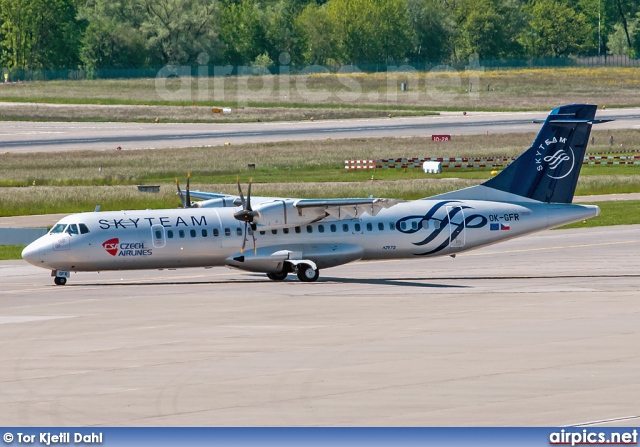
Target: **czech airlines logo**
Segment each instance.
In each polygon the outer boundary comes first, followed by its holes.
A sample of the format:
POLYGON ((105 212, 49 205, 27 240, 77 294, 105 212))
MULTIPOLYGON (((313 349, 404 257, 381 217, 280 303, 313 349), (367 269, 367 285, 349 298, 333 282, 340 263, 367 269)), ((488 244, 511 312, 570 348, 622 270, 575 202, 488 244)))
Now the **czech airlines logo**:
POLYGON ((138 242, 126 243, 128 242, 120 242, 119 238, 113 238, 106 241, 102 244, 103 248, 112 256, 125 257, 150 256, 152 255, 152 250, 145 247, 144 243, 138 242))
POLYGON ((106 251, 113 256, 117 256, 118 251, 120 242, 118 238, 113 238, 106 241, 102 244, 106 251))
POLYGON ((555 175, 547 174, 547 176, 553 179, 561 179, 567 177, 573 170, 575 166, 575 155, 572 148, 569 146, 570 155, 564 149, 560 149, 552 155, 545 156, 544 160, 548 165, 549 169, 553 170, 555 175))

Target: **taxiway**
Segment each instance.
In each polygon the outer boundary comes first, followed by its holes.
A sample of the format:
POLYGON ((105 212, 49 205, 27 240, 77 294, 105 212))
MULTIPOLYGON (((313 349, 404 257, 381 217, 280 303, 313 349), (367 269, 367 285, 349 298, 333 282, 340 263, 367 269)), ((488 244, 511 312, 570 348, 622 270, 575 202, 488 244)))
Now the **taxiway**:
POLYGON ((591 423, 637 426, 640 365, 640 225, 549 231, 451 258, 356 263, 324 271, 318 283, 272 282, 260 275, 224 269, 73 274, 67 286, 55 287, 48 272, 19 261, 0 261, 0 418, 5 426, 92 425, 127 426, 362 426, 552 426, 591 423))
MULTIPOLYGON (((194 124, 176 123, 170 124, 118 123, 0 122, 0 150, 15 153, 53 151, 108 149, 147 149, 191 147, 262 142, 295 141, 319 139, 425 136, 436 134, 467 135, 524 132, 537 132, 541 126, 532 120, 546 118, 548 112, 475 112, 464 115, 459 112, 444 112, 438 116, 313 121, 213 124, 194 124)), ((640 108, 598 110, 597 118, 615 119, 615 121, 601 125, 598 129, 640 128, 640 108)))

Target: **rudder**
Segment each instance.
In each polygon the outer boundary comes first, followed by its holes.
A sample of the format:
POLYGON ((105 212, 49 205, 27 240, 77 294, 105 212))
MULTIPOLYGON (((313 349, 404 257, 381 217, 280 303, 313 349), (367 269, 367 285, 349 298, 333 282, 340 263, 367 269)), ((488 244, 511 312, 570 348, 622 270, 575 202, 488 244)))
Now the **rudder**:
POLYGON ((532 146, 499 174, 483 184, 484 186, 547 203, 571 203, 574 195, 582 163, 586 150, 592 125, 596 122, 595 117, 597 106, 575 104, 555 108, 547 117, 532 146))

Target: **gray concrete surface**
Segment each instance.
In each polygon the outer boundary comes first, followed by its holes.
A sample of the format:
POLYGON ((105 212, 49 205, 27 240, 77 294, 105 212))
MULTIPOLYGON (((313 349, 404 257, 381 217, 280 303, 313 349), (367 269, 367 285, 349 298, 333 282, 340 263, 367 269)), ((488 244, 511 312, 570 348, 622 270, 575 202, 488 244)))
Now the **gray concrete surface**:
POLYGON ((17 261, 0 263, 0 419, 4 425, 207 425, 277 425, 470 426, 602 424, 639 425, 640 381, 640 225, 602 228, 550 231, 451 258, 358 263, 323 271, 319 283, 269 282, 264 276, 223 269, 73 274, 67 287, 55 287, 48 272, 17 261))
POLYGON ((27 245, 47 233, 47 228, 0 228, 0 245, 27 245))
POLYGON ((0 228, 44 228, 52 226, 68 214, 46 214, 42 215, 16 216, 0 217, 0 228))
MULTIPOLYGON (((545 118, 548 112, 471 112, 464 116, 459 112, 445 112, 438 116, 314 121, 217 124, 195 124, 175 123, 171 124, 113 123, 0 122, 0 150, 14 153, 96 149, 114 149, 119 146, 123 149, 186 147, 245 143, 250 142, 283 141, 338 138, 428 136, 433 134, 472 135, 477 134, 537 131, 541 125, 532 123, 532 119, 545 118)), ((601 110, 597 113, 599 118, 616 118, 615 122, 599 125, 599 129, 640 128, 640 108, 601 110)))

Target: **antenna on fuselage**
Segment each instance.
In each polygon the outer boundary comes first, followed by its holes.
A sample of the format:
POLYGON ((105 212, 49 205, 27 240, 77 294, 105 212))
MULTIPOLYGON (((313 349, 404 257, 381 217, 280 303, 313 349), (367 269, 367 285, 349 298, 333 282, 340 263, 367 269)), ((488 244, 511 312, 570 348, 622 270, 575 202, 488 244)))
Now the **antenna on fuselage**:
POLYGON ((95 212, 99 212, 100 210, 100 206, 99 204, 95 206, 94 211, 95 212))

